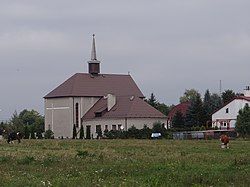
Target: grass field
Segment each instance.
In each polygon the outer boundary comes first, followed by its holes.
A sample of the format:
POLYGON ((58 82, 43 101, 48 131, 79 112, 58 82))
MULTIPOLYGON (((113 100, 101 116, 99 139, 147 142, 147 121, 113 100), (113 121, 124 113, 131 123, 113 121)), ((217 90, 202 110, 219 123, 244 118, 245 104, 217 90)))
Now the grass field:
POLYGON ((230 149, 220 149, 218 140, 184 141, 162 140, 74 140, 23 140, 21 144, 14 144, 10 145, 3 141, 0 141, 0 186, 250 186, 250 141, 244 141, 236 140, 230 142, 230 149))

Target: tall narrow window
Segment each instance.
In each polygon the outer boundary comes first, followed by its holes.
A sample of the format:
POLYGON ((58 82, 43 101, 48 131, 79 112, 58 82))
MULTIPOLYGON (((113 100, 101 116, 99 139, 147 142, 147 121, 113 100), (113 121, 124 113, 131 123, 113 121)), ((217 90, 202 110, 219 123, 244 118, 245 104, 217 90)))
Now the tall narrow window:
POLYGON ((76 103, 75 108, 75 117, 76 127, 79 128, 79 105, 80 104, 76 103))
POLYGON ((116 130, 116 125, 112 125, 112 130, 116 130))
POLYGON ((229 108, 226 108, 226 113, 229 113, 229 108))

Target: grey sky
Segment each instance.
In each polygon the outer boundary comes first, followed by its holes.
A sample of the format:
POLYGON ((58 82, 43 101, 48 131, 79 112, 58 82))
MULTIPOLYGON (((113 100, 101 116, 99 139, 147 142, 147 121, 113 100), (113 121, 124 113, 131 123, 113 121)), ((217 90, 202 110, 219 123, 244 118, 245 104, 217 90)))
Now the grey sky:
POLYGON ((250 84, 249 62, 250 58, 250 0, 140 0, 134 1, 130 0, 122 1, 116 0, 94 1, 77 0, 71 1, 67 0, 0 0, 0 110, 0 120, 9 118, 15 110, 20 111, 25 108, 37 110, 43 114, 43 101, 42 97, 64 81, 76 72, 87 72, 87 62, 90 58, 91 42, 91 34, 96 33, 97 57, 101 62, 101 73, 126 73, 129 71, 145 96, 149 96, 152 91, 160 101, 169 104, 176 104, 186 88, 195 88, 203 94, 206 88, 213 92, 219 92, 219 80, 222 80, 223 89, 232 89, 239 93, 245 86, 250 84))

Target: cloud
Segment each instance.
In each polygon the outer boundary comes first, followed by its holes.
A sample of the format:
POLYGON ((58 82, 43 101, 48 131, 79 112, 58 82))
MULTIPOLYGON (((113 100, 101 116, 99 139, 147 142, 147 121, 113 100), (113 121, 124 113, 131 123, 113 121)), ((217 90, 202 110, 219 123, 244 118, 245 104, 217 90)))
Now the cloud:
POLYGON ((218 91, 219 80, 222 80, 224 88, 233 89, 238 92, 249 82, 250 36, 250 0, 224 0, 216 1, 206 0, 202 1, 198 0, 183 1, 179 0, 165 0, 153 1, 149 0, 127 1, 120 1, 110 0, 104 1, 88 0, 84 1, 80 0, 71 1, 65 0, 42 1, 36 0, 7 0, 1 1, 0 12, 0 80, 2 99, 0 99, 1 117, 7 118, 13 113, 15 109, 20 110, 24 108, 36 108, 43 114, 43 103, 42 96, 64 81, 74 73, 87 71, 87 62, 90 58, 91 40, 91 34, 96 33, 97 53, 98 59, 101 60, 101 71, 107 73, 125 73, 130 72, 137 83, 147 97, 153 91, 160 101, 175 105, 186 88, 194 88, 203 92, 207 87, 213 91, 218 91), (11 97, 13 102, 9 103, 8 97, 11 97))

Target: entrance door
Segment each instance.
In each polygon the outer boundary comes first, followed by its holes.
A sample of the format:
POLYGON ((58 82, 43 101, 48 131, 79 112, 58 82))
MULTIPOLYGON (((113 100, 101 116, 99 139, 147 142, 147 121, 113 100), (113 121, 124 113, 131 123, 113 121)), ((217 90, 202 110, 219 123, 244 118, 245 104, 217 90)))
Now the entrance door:
POLYGON ((89 125, 87 126, 86 127, 86 139, 91 139, 91 126, 89 125))

